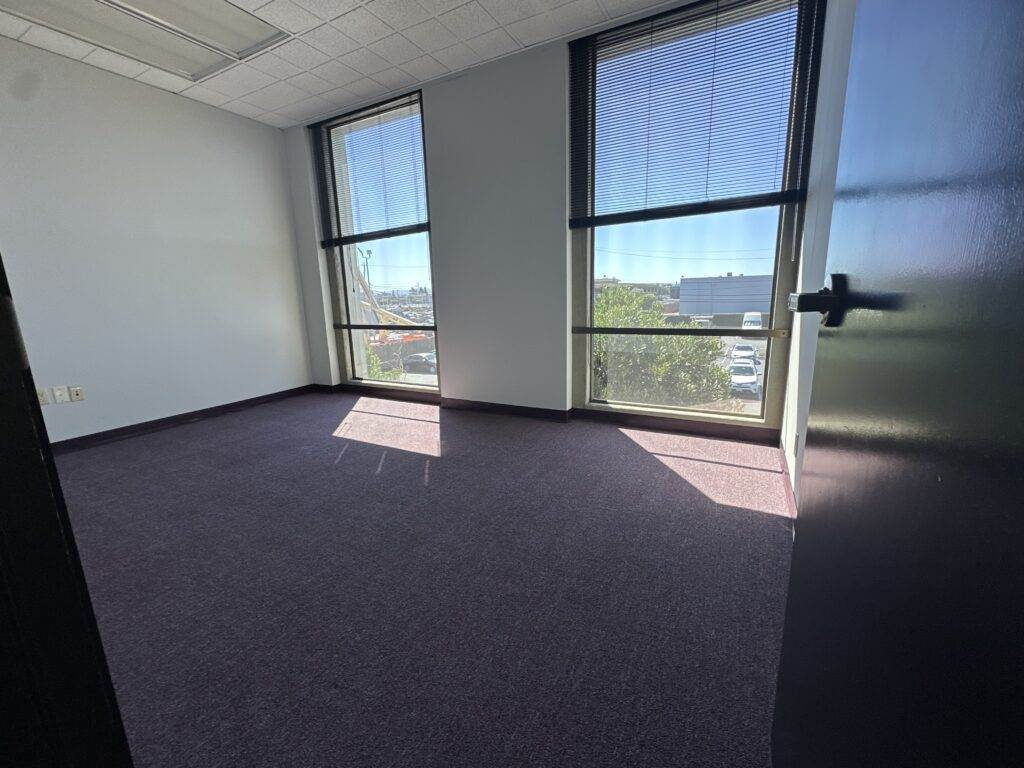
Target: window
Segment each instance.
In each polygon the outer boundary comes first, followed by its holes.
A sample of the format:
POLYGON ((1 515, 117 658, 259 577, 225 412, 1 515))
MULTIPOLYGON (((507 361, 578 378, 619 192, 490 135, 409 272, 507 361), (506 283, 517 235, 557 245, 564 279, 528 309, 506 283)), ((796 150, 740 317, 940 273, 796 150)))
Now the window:
POLYGON ((347 378, 361 382, 437 388, 438 374, 420 98, 418 93, 313 126, 324 238, 321 245, 328 250, 334 296, 334 323, 340 347, 346 349, 347 378))
POLYGON ((814 93, 812 76, 823 16, 820 0, 707 0, 571 43, 571 227, 573 231, 575 404, 581 406, 655 409, 689 417, 750 419, 779 426, 790 319, 784 300, 796 281, 796 250, 801 224, 814 93))

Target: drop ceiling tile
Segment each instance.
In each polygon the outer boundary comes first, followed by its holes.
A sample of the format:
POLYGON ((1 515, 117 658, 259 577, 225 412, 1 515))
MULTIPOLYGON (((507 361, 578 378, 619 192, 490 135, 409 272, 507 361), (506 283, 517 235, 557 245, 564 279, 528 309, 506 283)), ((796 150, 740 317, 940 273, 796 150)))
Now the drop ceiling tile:
POLYGON ((458 40, 449 30, 433 18, 404 31, 404 35, 424 51, 430 52, 449 47, 456 44, 458 40))
POLYGON ((344 87, 357 96, 364 99, 382 94, 384 92, 382 86, 374 80, 368 78, 364 78, 348 84, 344 87))
POLYGON ((368 49, 364 48, 341 57, 337 60, 365 75, 372 75, 390 67, 389 63, 381 57, 368 49))
POLYGON ((370 13, 364 8, 358 8, 331 23, 350 37, 364 44, 374 42, 394 32, 391 27, 370 13))
POLYGON ((227 103, 221 107, 224 109, 248 118, 256 118, 263 114, 263 110, 240 100, 227 103))
POLYGON ((288 79, 286 82, 297 87, 311 95, 321 94, 336 88, 336 85, 312 74, 307 72, 288 79))
POLYGON ((344 64, 339 61, 331 61, 323 65, 312 70, 313 74, 318 77, 331 83, 335 86, 344 86, 363 77, 361 73, 344 64))
POLYGON ((31 24, 19 18, 1 11, 0 12, 0 35, 13 38, 18 38, 28 30, 31 24))
POLYGON ((135 78, 136 80, 159 88, 177 93, 190 86, 193 85, 192 81, 182 77, 153 68, 147 70, 135 78))
POLYGON ((307 71, 330 60, 330 57, 298 39, 293 39, 274 49, 273 53, 283 59, 303 70, 307 71))
POLYGON ((395 90, 413 85, 416 81, 416 79, 403 70, 396 67, 374 74, 373 79, 390 90, 395 90))
POLYGON ((146 71, 149 67, 141 62, 98 47, 84 58, 84 62, 129 78, 134 78, 146 71))
POLYGON ((548 14, 543 14, 510 24, 507 29, 520 44, 527 46, 551 39, 559 35, 558 30, 548 14))
POLYGON ((270 0, 228 0, 233 4, 250 12, 262 6, 267 4, 270 0))
POLYGON ((281 129, 291 127, 297 124, 297 121, 285 117, 274 113, 268 113, 257 117, 258 121, 281 129))
POLYGON ((446 12, 464 4, 468 0, 417 0, 426 10, 435 15, 446 12))
POLYGON ((51 29, 34 25, 23 34, 19 40, 67 57, 80 60, 94 50, 95 46, 51 29))
POLYGON ((421 81, 426 81, 447 73, 447 69, 431 56, 426 55, 405 63, 401 68, 421 81))
POLYGON ((613 18, 664 5, 664 0, 231 0, 234 4, 297 36, 257 57, 198 83, 163 71, 0 11, 0 33, 90 64, 277 127, 287 127, 342 107, 360 104, 419 82, 424 82, 543 41, 571 34, 613 18))
POLYGON ((366 9, 396 30, 402 30, 426 20, 431 17, 430 13, 415 0, 371 0, 365 5, 366 9))
POLYGON ((497 27, 497 24, 476 0, 442 15, 438 19, 460 39, 464 40, 481 35, 497 27))
POLYGON ((277 79, 284 79, 298 74, 303 70, 273 53, 268 52, 247 61, 249 65, 277 79))
POLYGON ((325 24, 301 36, 302 41, 330 56, 334 57, 348 53, 361 47, 360 43, 352 39, 330 24, 325 24))
POLYGON ((360 4, 361 0, 292 0, 297 4, 324 20, 331 20, 351 10, 360 4))
POLYGON ((615 17, 654 7, 663 4, 663 0, 602 0, 602 4, 607 12, 611 17, 615 17))
POLYGON ((331 109, 331 104, 324 99, 317 96, 313 96, 278 110, 276 111, 280 115, 300 121, 308 120, 325 113, 331 109))
POLYGON ((307 93, 286 82, 279 82, 244 97, 244 101, 265 110, 275 112, 284 107, 308 97, 307 93))
POLYGON ((542 0, 478 0, 483 8, 501 25, 507 25, 536 15, 548 10, 549 3, 542 2, 542 0))
POLYGON ((359 97, 346 88, 337 88, 325 93, 319 95, 331 105, 332 109, 338 109, 355 103, 359 101, 359 97))
POLYGON ((471 39, 466 43, 483 59, 489 59, 504 55, 516 50, 522 47, 503 29, 500 28, 471 39))
POLYGON ((204 80, 202 84, 209 88, 233 99, 237 99, 259 89, 272 84, 276 80, 271 76, 245 64, 241 64, 204 80))
POLYGON ((283 30, 296 34, 303 32, 320 23, 321 19, 303 8, 288 0, 272 0, 268 4, 260 7, 253 11, 254 15, 283 30))
POLYGON ((395 65, 400 65, 419 56, 423 53, 420 49, 401 34, 396 33, 367 47, 373 52, 395 65))
POLYGON ((602 22, 607 18, 605 12, 598 4, 596 0, 575 0, 551 11, 549 15, 553 23, 558 30, 560 34, 568 34, 602 22))
POLYGON ((434 57, 451 70, 455 71, 475 65, 481 61, 480 57, 468 46, 463 42, 451 47, 434 53, 434 57))
POLYGON ((210 105, 216 107, 222 106, 230 100, 229 97, 225 96, 202 85, 194 85, 182 91, 181 95, 210 105))

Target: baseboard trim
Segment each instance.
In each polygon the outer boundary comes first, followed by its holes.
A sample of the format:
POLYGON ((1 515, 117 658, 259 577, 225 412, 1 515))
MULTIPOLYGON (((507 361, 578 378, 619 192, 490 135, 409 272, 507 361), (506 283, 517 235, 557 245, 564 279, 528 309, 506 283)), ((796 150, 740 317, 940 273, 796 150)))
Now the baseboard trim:
POLYGON ((769 428, 695 421, 641 414, 611 412, 576 408, 567 411, 442 397, 436 392, 393 389, 348 383, 333 385, 313 384, 127 426, 54 442, 51 446, 54 454, 60 454, 104 444, 222 415, 293 396, 309 393, 347 393, 379 398, 437 405, 444 409, 499 414, 562 422, 578 419, 606 422, 633 428, 675 432, 707 437, 778 446, 781 431, 769 428))
POLYGON ((441 407, 447 409, 472 411, 535 418, 554 421, 567 422, 569 417, 569 412, 561 410, 494 403, 483 401, 469 400, 441 397, 441 407))
POLYGON ((62 454, 154 432, 192 422, 218 416, 289 397, 319 391, 318 386, 312 384, 229 403, 179 414, 136 424, 58 441, 51 443, 53 454, 62 454))
POLYGON ((644 414, 606 411, 582 408, 574 408, 569 412, 571 418, 605 422, 636 429, 644 429, 674 432, 712 438, 767 445, 778 447, 780 439, 780 430, 766 427, 682 419, 644 414))

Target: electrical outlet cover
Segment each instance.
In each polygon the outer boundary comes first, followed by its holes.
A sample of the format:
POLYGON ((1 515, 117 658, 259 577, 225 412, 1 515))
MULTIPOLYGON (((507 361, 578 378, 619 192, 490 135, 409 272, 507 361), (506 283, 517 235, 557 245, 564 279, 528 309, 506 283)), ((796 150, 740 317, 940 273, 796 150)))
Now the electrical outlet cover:
POLYGON ((70 400, 75 402, 84 400, 84 391, 82 386, 72 385, 68 387, 70 398, 70 400))
POLYGON ((53 401, 56 403, 64 403, 69 402, 70 398, 69 390, 67 386, 54 386, 52 389, 53 401))

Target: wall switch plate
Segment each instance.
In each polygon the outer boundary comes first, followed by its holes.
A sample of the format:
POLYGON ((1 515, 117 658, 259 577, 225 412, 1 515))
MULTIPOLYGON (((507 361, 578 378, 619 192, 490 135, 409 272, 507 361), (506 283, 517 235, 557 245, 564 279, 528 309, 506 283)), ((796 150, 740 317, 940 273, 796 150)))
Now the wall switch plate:
POLYGON ((70 385, 68 388, 71 401, 75 402, 84 400, 84 391, 83 387, 75 385, 70 385))
POLYGON ((54 403, 64 403, 69 402, 70 398, 69 390, 67 386, 53 386, 52 391, 53 399, 54 403))
POLYGON ((43 388, 44 389, 37 389, 37 395, 40 405, 46 405, 50 403, 50 398, 49 393, 47 389, 43 388))

